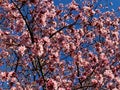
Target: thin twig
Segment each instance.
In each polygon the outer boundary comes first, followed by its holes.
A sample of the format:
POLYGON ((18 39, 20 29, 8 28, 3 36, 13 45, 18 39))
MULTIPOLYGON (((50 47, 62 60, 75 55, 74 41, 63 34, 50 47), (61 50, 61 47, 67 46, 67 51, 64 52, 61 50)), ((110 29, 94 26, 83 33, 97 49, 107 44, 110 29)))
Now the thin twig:
POLYGON ((71 27, 77 23, 77 20, 71 24, 68 25, 61 28, 55 32, 51 35, 50 36, 49 38, 51 38, 58 33, 64 29, 67 28, 71 27))

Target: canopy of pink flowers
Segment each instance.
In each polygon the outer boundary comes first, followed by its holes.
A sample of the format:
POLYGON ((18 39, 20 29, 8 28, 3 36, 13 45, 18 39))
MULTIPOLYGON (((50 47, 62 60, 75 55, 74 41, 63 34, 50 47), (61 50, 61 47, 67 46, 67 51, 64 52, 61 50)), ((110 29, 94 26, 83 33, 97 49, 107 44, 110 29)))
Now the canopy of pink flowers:
MULTIPOLYGON (((5 19, 1 22, 0 27, 0 73, 0 88, 4 90, 8 89, 13 90, 38 90, 41 88, 44 90, 120 90, 120 29, 120 19, 117 14, 120 10, 120 6, 115 12, 115 10, 110 10, 103 5, 99 4, 99 0, 84 0, 81 4, 76 2, 75 0, 72 0, 72 2, 66 5, 60 4, 59 6, 55 6, 53 0, 0 0, 0 20, 5 19), (102 10, 106 8, 106 11, 102 10), (98 6, 95 7, 96 3, 98 6)), ((112 3, 109 4, 112 5, 112 3)))

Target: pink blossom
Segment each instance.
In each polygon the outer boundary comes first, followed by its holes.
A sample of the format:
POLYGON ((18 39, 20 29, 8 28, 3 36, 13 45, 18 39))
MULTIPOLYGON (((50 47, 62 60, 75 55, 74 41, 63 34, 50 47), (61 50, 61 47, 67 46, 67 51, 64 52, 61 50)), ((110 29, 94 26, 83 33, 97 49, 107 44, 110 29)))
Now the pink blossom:
POLYGON ((7 79, 14 83, 18 82, 17 81, 17 78, 14 77, 7 79))
POLYGON ((22 53, 20 54, 23 55, 26 49, 26 47, 24 46, 19 46, 18 48, 18 52, 22 53))
POLYGON ((43 40, 48 43, 50 43, 50 41, 49 37, 44 37, 43 40))
POLYGON ((110 70, 105 70, 104 75, 105 75, 111 78, 112 80, 114 77, 114 75, 112 71, 110 70))
POLYGON ((102 84, 103 84, 103 79, 104 81, 102 74, 100 74, 100 78, 99 83, 102 84))
POLYGON ((111 90, 118 90, 120 89, 114 88, 111 90))
POLYGON ((57 57, 59 56, 59 52, 53 52, 53 54, 56 58, 57 57))
POLYGON ((81 30, 79 31, 81 36, 85 35, 84 34, 84 30, 83 29, 79 29, 81 30))
POLYGON ((43 26, 46 26, 46 21, 47 17, 45 13, 44 15, 42 15, 40 22, 43 26))
POLYGON ((120 77, 116 77, 116 79, 115 77, 116 81, 120 84, 120 77))
POLYGON ((107 88, 111 89, 110 88, 112 87, 113 83, 111 82, 110 81, 107 85, 107 88))
POLYGON ((21 15, 17 12, 12 12, 12 13, 14 17, 19 17, 21 15))
POLYGON ((111 1, 110 3, 111 7, 113 4, 111 1))
POLYGON ((44 53, 44 49, 42 44, 39 44, 38 56, 39 55, 40 56, 44 53))
POLYGON ((87 11, 91 10, 91 8, 87 6, 85 6, 82 8, 86 11, 87 9, 87 11))
POLYGON ((93 84, 97 84, 98 81, 96 79, 92 79, 91 81, 93 84))
POLYGON ((118 7, 118 10, 120 10, 120 7, 118 7))
POLYGON ((10 78, 14 76, 15 72, 13 71, 12 71, 8 73, 8 78, 10 78))
POLYGON ((100 54, 100 59, 105 59, 105 54, 103 53, 100 54))
POLYGON ((69 7, 69 8, 73 10, 77 10, 78 8, 78 6, 76 2, 74 1, 76 0, 72 0, 72 2, 69 7))
POLYGON ((17 87, 13 86, 10 90, 17 90, 17 87))
POLYGON ((100 4, 100 8, 104 7, 102 6, 104 5, 100 4))
POLYGON ((3 32, 0 28, 0 38, 3 34, 3 32))
POLYGON ((16 21, 17 26, 21 29, 25 26, 25 21, 22 19, 20 19, 16 21))
POLYGON ((47 89, 50 90, 57 89, 57 82, 55 80, 51 79, 49 79, 47 83, 47 89))
POLYGON ((0 76, 3 77, 7 75, 7 73, 5 72, 1 72, 0 76))
POLYGON ((10 10, 14 8, 14 5, 13 4, 5 3, 3 5, 6 10, 10 10))
POLYGON ((67 90, 64 88, 60 88, 57 90, 67 90))
POLYGON ((101 47, 97 47, 96 50, 98 52, 102 52, 102 48, 101 47))
POLYGON ((71 42, 70 44, 70 48, 73 50, 77 49, 76 48, 76 45, 75 47, 74 43, 71 42))

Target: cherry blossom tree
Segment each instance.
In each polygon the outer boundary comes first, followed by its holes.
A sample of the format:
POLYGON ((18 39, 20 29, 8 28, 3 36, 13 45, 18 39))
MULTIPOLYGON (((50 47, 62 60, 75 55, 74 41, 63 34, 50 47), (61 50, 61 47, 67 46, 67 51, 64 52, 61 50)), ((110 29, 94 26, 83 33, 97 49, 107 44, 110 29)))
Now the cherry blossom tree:
POLYGON ((110 10, 108 6, 114 4, 110 3, 106 3, 110 5, 107 5, 100 3, 103 0, 83 0, 82 2, 78 0, 73 0, 69 3, 65 5, 61 4, 58 6, 55 5, 53 0, 0 0, 0 86, 1 90, 120 90, 120 32, 120 19, 118 14, 120 10, 119 6, 116 10, 112 9, 110 10))

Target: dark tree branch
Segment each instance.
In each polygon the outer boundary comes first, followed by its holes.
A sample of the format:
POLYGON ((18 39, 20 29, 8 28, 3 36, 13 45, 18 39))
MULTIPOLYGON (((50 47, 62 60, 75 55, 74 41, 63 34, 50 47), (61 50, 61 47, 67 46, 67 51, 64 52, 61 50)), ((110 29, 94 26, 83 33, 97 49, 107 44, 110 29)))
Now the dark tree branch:
POLYGON ((15 72, 17 72, 17 70, 19 62, 19 57, 15 51, 13 50, 14 53, 17 58, 17 62, 15 68, 15 72))
POLYGON ((46 85, 45 84, 46 81, 45 78, 43 70, 43 68, 40 62, 40 58, 38 57, 37 56, 38 64, 39 68, 44 82, 43 90, 45 90, 46 85))
POLYGON ((80 75, 79 67, 78 64, 76 64, 77 68, 77 77, 79 78, 79 82, 82 88, 82 83, 79 77, 80 75))
MULTIPOLYGON (((83 86, 73 87, 73 89, 71 90, 83 90, 84 88, 93 87, 96 85, 87 85, 83 86)), ((86 89, 85 88, 85 90, 86 90, 86 89)))
POLYGON ((34 39, 33 32, 30 27, 26 19, 22 13, 20 9, 14 1, 12 0, 13 3, 21 15, 26 24, 28 30, 31 38, 31 42, 34 43, 34 39))
POLYGON ((98 63, 93 67, 93 71, 87 76, 88 77, 81 82, 84 82, 90 79, 90 78, 93 74, 95 70, 98 65, 98 63))
POLYGON ((64 29, 67 28, 71 27, 77 23, 77 20, 71 24, 68 25, 61 28, 55 32, 51 35, 48 37, 51 38, 58 33, 64 29))

